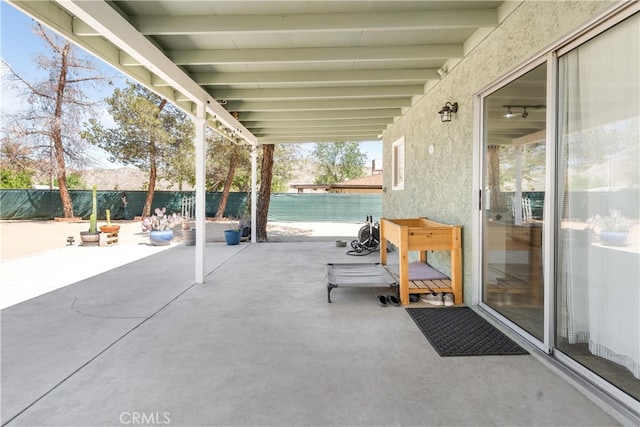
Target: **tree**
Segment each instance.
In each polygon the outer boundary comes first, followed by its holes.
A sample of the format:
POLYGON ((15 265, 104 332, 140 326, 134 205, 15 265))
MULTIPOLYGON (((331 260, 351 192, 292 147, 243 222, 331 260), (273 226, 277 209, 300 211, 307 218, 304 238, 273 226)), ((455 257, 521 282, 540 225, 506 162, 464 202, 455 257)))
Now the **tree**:
POLYGON ((12 141, 6 134, 2 139, 2 143, 0 147, 0 188, 17 189, 32 188, 32 179, 37 167, 37 162, 31 158, 31 152, 30 148, 16 141, 12 141))
POLYGON ((271 191, 276 193, 281 192, 288 192, 287 183, 289 183, 294 175, 294 167, 300 159, 300 145, 298 144, 283 143, 275 145, 274 153, 274 157, 272 173, 271 191))
POLYGON ((246 164, 246 149, 242 146, 232 144, 228 153, 228 168, 218 209, 215 216, 218 219, 223 219, 224 213, 233 182, 236 171, 236 169, 244 159, 246 164))
MULTIPOLYGON (((116 89, 111 97, 106 98, 108 112, 113 116, 116 128, 107 128, 95 119, 90 119, 88 128, 82 135, 93 144, 98 146, 110 154, 110 160, 133 165, 149 172, 147 195, 141 216, 150 216, 158 171, 179 170, 184 166, 177 167, 174 160, 182 155, 188 156, 193 152, 194 126, 185 113, 173 106, 164 99, 135 83, 130 83, 125 89, 116 89)), ((184 171, 179 175, 184 177, 184 171)))
POLYGON ((268 213, 270 201, 272 174, 274 155, 274 144, 268 144, 263 146, 263 152, 262 156, 260 180, 261 184, 259 189, 256 210, 256 238, 258 242, 267 242, 267 229, 268 213))
POLYGON ((319 173, 315 181, 316 184, 331 184, 357 178, 364 176, 364 172, 363 168, 366 160, 366 154, 362 153, 358 143, 354 142, 349 142, 345 143, 322 143, 316 144, 311 156, 318 162, 319 173))
POLYGON ((36 60, 37 67, 49 73, 47 79, 37 82, 30 82, 19 73, 13 70, 10 65, 3 61, 4 66, 11 72, 15 81, 23 87, 26 100, 30 107, 26 110, 9 117, 6 133, 17 139, 27 140, 34 156, 47 159, 50 176, 56 176, 65 218, 73 217, 73 207, 67 184, 67 166, 75 166, 80 168, 90 162, 90 158, 86 155, 86 144, 80 137, 79 125, 84 117, 96 114, 97 103, 89 100, 82 89, 109 80, 95 64, 92 60, 80 57, 79 51, 72 44, 37 24, 34 28, 35 34, 44 40, 50 55, 39 54, 36 60))

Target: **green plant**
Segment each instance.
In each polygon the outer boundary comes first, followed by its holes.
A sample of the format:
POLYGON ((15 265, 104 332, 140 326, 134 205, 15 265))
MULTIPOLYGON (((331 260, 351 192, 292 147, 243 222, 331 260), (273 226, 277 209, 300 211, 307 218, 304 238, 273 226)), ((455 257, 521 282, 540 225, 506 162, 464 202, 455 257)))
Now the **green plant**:
POLYGON ((110 216, 110 210, 108 209, 106 209, 106 216, 107 226, 110 226, 111 225, 110 216))
POLYGON ((70 172, 67 176, 67 187, 70 189, 86 189, 86 184, 82 179, 82 175, 78 172, 70 172))
POLYGON ((90 216, 90 223, 89 232, 92 233, 96 233, 97 231, 97 186, 94 184, 92 188, 92 212, 90 216))
POLYGON ((631 221, 627 218, 623 216, 619 210, 611 209, 613 210, 609 210, 609 215, 603 217, 598 214, 588 219, 589 227, 598 231, 618 231, 627 232, 631 227, 631 221))
POLYGON ((32 188, 32 184, 31 179, 33 174, 28 171, 13 171, 9 169, 4 168, 0 168, 0 188, 15 189, 21 189, 32 188))
POLYGON ((157 231, 165 231, 170 230, 174 227, 182 222, 181 216, 174 213, 170 215, 166 215, 166 206, 161 209, 157 208, 155 210, 155 214, 150 217, 144 218, 142 225, 142 232, 157 231))

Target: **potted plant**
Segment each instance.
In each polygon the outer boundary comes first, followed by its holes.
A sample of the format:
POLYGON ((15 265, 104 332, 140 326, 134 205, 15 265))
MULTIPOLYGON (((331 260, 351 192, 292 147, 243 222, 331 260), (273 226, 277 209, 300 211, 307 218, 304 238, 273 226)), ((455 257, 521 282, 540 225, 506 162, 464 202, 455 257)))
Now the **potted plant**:
POLYGON ((182 232, 184 243, 185 246, 194 246, 196 241, 196 229, 191 227, 187 221, 184 221, 183 225, 182 232))
POLYGON ((105 225, 100 226, 100 231, 104 233, 115 233, 119 231, 120 225, 115 224, 111 224, 110 217, 110 211, 108 208, 106 211, 106 218, 107 224, 105 225))
POLYGON ((166 215, 166 206, 161 209, 157 208, 155 210, 155 214, 150 217, 145 218, 142 223, 142 232, 149 232, 150 242, 154 245, 166 245, 170 244, 173 237, 173 227, 179 224, 182 220, 180 216, 174 213, 170 215, 166 215))
POLYGON ((99 246, 100 240, 100 233, 97 229, 97 188, 95 183, 92 188, 92 212, 90 216, 90 226, 88 231, 80 232, 81 241, 83 246, 99 246))
POLYGON ((236 228, 230 229, 224 231, 225 239, 226 243, 229 245, 236 245, 240 243, 241 237, 241 230, 238 225, 236 228))
POLYGON ((611 209, 608 216, 596 215, 590 218, 589 217, 590 228, 594 230, 602 244, 608 246, 623 246, 626 242, 629 231, 631 227, 631 223, 629 219, 623 216, 619 210, 611 209))

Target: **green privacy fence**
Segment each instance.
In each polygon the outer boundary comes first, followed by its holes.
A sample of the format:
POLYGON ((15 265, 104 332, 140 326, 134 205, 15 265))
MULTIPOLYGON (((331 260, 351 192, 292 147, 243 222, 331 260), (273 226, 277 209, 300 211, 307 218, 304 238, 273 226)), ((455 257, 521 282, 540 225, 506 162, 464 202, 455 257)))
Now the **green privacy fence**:
POLYGON ((291 194, 275 194, 271 196, 268 221, 303 221, 350 222, 365 222, 367 215, 372 215, 374 219, 379 219, 382 211, 382 194, 291 194))
MULTIPOLYGON (((343 222, 364 222, 368 214, 378 219, 381 213, 381 194, 272 194, 270 202, 268 221, 320 221, 343 222)), ((49 220, 63 215, 59 191, 55 190, 22 190, 0 189, 0 220, 49 220)), ((131 219, 141 215, 146 196, 146 191, 97 191, 98 219, 105 219, 106 208, 110 210, 112 219, 131 219), (123 201, 125 196, 127 201, 126 210, 123 201)), ((166 207, 168 211, 180 213, 183 199, 193 197, 194 192, 166 191, 158 191, 154 193, 153 208, 166 207)), ((248 193, 230 193, 224 216, 230 218, 238 218, 249 215, 248 204, 248 193)), ((87 219, 92 212, 92 192, 88 190, 71 190, 70 194, 73 202, 74 215, 87 219)), ((219 205, 221 193, 207 193, 205 210, 207 218, 215 216, 219 205)))

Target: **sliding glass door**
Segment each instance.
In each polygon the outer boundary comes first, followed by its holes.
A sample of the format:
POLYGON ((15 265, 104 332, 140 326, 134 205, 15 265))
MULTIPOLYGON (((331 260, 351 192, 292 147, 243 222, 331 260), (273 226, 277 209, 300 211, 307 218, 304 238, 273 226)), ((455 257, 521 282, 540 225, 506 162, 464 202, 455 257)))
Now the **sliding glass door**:
POLYGON ((483 191, 483 283, 482 302, 541 342, 544 338, 544 295, 542 238, 545 225, 543 211, 545 199, 546 161, 546 98, 547 64, 542 63, 484 98, 484 113, 485 119, 483 191))
POLYGON ((565 45, 554 50, 486 91, 479 99, 482 110, 481 192, 479 245, 481 305, 530 342, 551 353, 560 361, 637 412, 640 403, 640 14, 635 12, 601 23, 565 45))
POLYGON ((640 401, 640 89, 640 17, 636 14, 596 37, 560 55, 558 66, 558 142, 556 154, 558 167, 557 194, 558 198, 556 300, 556 348, 581 365, 640 401))

